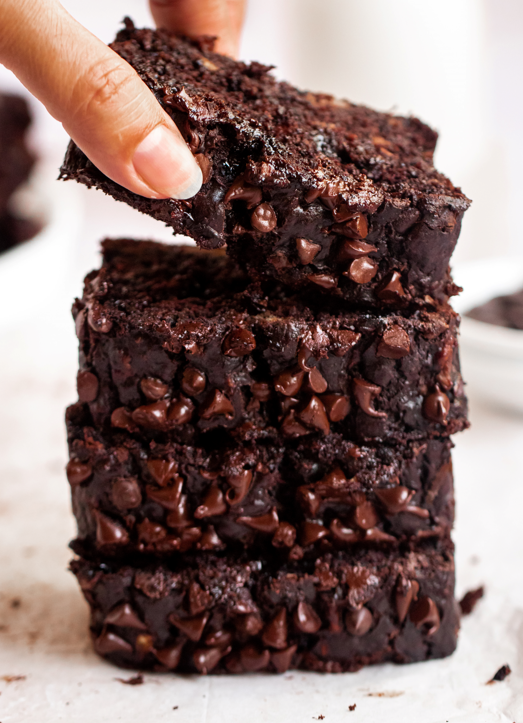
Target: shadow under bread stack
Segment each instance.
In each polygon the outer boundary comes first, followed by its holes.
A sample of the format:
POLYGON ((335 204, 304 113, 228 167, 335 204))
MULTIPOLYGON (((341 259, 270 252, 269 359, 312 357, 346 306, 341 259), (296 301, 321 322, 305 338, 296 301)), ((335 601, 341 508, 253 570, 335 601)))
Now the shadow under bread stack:
POLYGON ((67 412, 70 459, 67 470, 78 527, 72 566, 91 609, 91 630, 97 652, 120 666, 203 673, 281 672, 294 667, 336 673, 383 661, 407 662, 446 656, 455 648, 459 619, 454 596, 453 528, 454 507, 450 435, 468 426, 457 348, 458 318, 447 302, 456 290, 447 269, 468 199, 431 165, 436 135, 419 121, 391 116, 277 83, 261 64, 244 65, 214 53, 206 42, 192 43, 162 31, 136 30, 129 21, 113 46, 140 74, 184 134, 204 172, 204 186, 194 199, 154 201, 134 196, 101 175, 72 144, 61 174, 102 189, 194 238, 203 249, 122 239, 103 242, 103 266, 87 276, 83 296, 73 308, 80 345, 79 400, 67 412))

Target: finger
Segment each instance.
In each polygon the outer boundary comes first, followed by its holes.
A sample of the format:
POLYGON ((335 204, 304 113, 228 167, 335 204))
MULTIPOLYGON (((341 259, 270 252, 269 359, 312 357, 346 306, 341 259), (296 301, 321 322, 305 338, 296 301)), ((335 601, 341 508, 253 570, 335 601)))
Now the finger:
POLYGON ((42 0, 37 3, 24 0, 3 0, 0 4, 0 24, 2 31, 0 42, 0 61, 10 67, 31 92, 42 101, 53 116, 59 120, 76 143, 102 172, 121 185, 138 194, 153 198, 190 198, 201 186, 202 174, 179 131, 131 66, 77 22, 54 0, 42 0))
POLYGON ((218 38, 215 48, 217 52, 233 56, 237 55, 244 8, 244 0, 150 0, 151 11, 157 26, 191 37, 202 35, 216 36, 218 38))

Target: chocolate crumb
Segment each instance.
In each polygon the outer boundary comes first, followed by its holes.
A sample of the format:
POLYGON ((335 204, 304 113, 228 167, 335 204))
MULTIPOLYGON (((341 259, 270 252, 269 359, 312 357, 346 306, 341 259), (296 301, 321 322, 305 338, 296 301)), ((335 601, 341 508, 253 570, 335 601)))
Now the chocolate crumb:
POLYGON ((23 675, 5 675, 0 677, 0 679, 8 683, 25 680, 27 676, 23 675))
POLYGON ((404 692, 402 691, 386 691, 382 692, 372 692, 367 694, 367 697, 382 697, 393 698, 398 697, 404 694, 404 692))
POLYGON ((179 707, 180 706, 173 706, 173 710, 177 710, 179 707))
POLYGON ((463 616, 471 614, 475 608, 477 603, 484 595, 484 586, 480 586, 480 587, 474 590, 468 591, 460 601, 459 605, 463 616))
POLYGON ((317 718, 312 717, 314 718, 312 719, 319 720, 324 720, 325 718, 325 716, 320 714, 317 718))
POLYGON ((134 686, 140 685, 144 684, 144 679, 142 674, 139 674, 135 676, 128 679, 116 678, 117 681, 127 685, 134 686))
POLYGON ((512 672, 510 666, 507 664, 505 664, 496 672, 492 679, 487 682, 487 685, 493 684, 495 682, 501 682, 512 672))
POLYGON ((352 712, 353 711, 356 709, 356 704, 353 704, 348 706, 348 710, 352 712))

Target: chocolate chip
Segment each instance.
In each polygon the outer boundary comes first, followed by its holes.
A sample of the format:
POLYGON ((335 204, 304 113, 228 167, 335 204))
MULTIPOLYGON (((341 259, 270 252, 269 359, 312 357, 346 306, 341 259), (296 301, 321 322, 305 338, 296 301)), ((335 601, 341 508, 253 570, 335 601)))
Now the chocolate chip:
POLYGON ((311 264, 321 249, 321 245, 307 240, 303 238, 296 238, 296 246, 299 260, 302 265, 311 264))
POLYGON ((169 621, 192 641, 197 642, 201 639, 206 624, 209 618, 209 613, 203 613, 199 615, 185 618, 181 618, 174 613, 169 615, 169 621))
POLYGON ((210 179, 212 175, 212 164, 209 158, 204 154, 200 153, 195 155, 194 158, 201 170, 202 174, 202 181, 205 185, 210 179))
POLYGON ((241 655, 237 652, 228 656, 225 660, 225 666, 228 672, 229 673, 234 675, 244 673, 245 670, 241 662, 240 656, 241 655))
POLYGON ((93 513, 96 520, 96 541, 99 546, 114 545, 126 545, 129 541, 129 537, 127 532, 120 524, 96 510, 93 513))
POLYGON ((234 408, 229 399, 219 390, 215 389, 212 396, 209 401, 201 406, 199 412, 200 416, 204 419, 211 419, 214 417, 223 415, 230 420, 234 418, 234 408))
POLYGON ((397 303, 405 296, 405 292, 401 283, 401 275, 396 271, 391 271, 386 275, 377 292, 378 299, 388 303, 397 303))
POLYGON ((274 230, 277 225, 277 217, 271 205, 267 203, 262 203, 254 209, 251 215, 251 224, 254 229, 262 233, 268 233, 274 230))
POLYGON ((194 517, 198 519, 224 514, 227 510, 227 506, 222 491, 218 486, 212 485, 206 495, 202 504, 194 511, 194 517))
POLYGON ((162 399, 167 394, 169 387, 162 380, 151 377, 146 377, 141 380, 140 385, 143 394, 150 400, 156 401, 162 399))
POLYGON ((253 477, 253 472, 250 470, 244 470, 236 475, 232 475, 227 478, 227 482, 231 488, 226 493, 226 499, 229 505, 233 506, 242 502, 248 493, 253 477))
POLYGON ((336 182, 331 182, 326 184, 323 188, 319 197, 321 201, 328 209, 332 211, 336 206, 339 202, 340 198, 340 185, 336 182))
POLYGON ((309 189, 305 193, 304 199, 307 204, 313 203, 316 199, 320 197, 321 194, 324 190, 324 185, 320 186, 309 189))
POLYGON ((335 599, 326 604, 326 613, 328 624, 328 628, 329 632, 338 634, 342 632, 342 628, 339 609, 337 603, 335 599))
POLYGON ((440 615, 436 604, 430 597, 425 596, 418 599, 410 608, 410 619, 418 629, 423 627, 427 636, 431 636, 436 633, 440 626, 440 615))
POLYGON ((297 414, 298 418, 307 425, 319 430, 325 434, 328 434, 330 430, 330 423, 325 408, 322 402, 317 396, 313 395, 306 406, 297 414))
POLYGON ((312 355, 312 353, 306 345, 302 345, 298 352, 298 366, 304 371, 310 371, 313 369, 313 365, 309 365, 309 359, 312 355))
POLYGON ((187 143, 192 153, 195 154, 202 144, 202 140, 200 136, 195 129, 189 128, 187 131, 187 143))
POLYGON ((464 616, 471 614, 476 606, 478 602, 484 595, 484 587, 482 586, 474 590, 468 591, 464 596, 459 602, 461 613, 464 616))
POLYGON ((193 662, 196 668, 200 673, 205 675, 212 671, 218 664, 222 657, 230 651, 230 649, 225 651, 223 649, 215 647, 209 648, 197 648, 194 652, 192 658, 193 658, 193 662))
POLYGON ((366 530, 365 529, 363 540, 367 542, 383 542, 392 543, 397 541, 394 536, 390 535, 376 527, 366 530))
POLYGON ((349 398, 343 395, 335 394, 331 394, 329 395, 322 395, 321 400, 326 410, 329 420, 334 423, 341 421, 347 416, 350 411, 350 403, 349 398))
POLYGON ((171 486, 158 489, 151 486, 146 486, 146 494, 148 498, 159 504, 166 509, 171 510, 177 509, 180 501, 183 485, 183 481, 181 477, 177 477, 171 486))
POLYGON ((260 532, 269 534, 274 532, 278 529, 279 521, 277 511, 274 506, 270 512, 259 516, 253 517, 245 516, 236 518, 237 524, 244 525, 260 532))
POLYGON ((178 466, 174 461, 167 459, 149 459, 147 462, 147 468, 150 474, 158 485, 164 486, 177 474, 178 466))
POLYGON ((329 535, 329 530, 319 523, 307 521, 302 524, 300 533, 300 541, 302 546, 306 547, 329 535))
POLYGON ((341 246, 338 256, 338 261, 343 263, 349 260, 357 259, 368 255, 377 251, 376 247, 363 241, 353 240, 344 240, 341 246))
POLYGON ((96 332, 104 334, 108 333, 112 328, 113 324, 111 320, 107 317, 106 313, 99 303, 94 303, 90 309, 88 310, 87 319, 89 326, 96 332))
POLYGON ((409 489, 406 487, 397 485, 397 487, 377 489, 375 494, 383 505, 387 513, 393 515, 406 510, 411 500, 414 495, 414 491, 409 489))
POLYGON ((395 592, 395 601, 396 609, 399 621, 401 624, 406 619, 410 606, 417 598, 419 590, 419 583, 415 580, 404 579, 400 577, 396 585, 395 592))
POLYGON ((348 271, 342 275, 347 276, 356 283, 361 284, 367 284, 374 278, 378 270, 378 263, 370 258, 364 256, 356 259, 352 262, 348 271))
POLYGON ((132 418, 135 423, 142 427, 146 428, 157 429, 165 426, 167 419, 168 403, 164 400, 160 400, 160 401, 139 407, 132 412, 132 418))
POLYGON ((138 654, 143 656, 153 651, 154 649, 154 643, 152 635, 148 634, 138 634, 135 640, 135 649, 138 654))
POLYGON ((337 287, 337 278, 330 274, 311 274, 306 277, 311 282, 323 288, 327 289, 331 289, 337 287))
POLYGON ((117 478, 113 483, 111 491, 111 498, 114 505, 122 512, 139 507, 142 501, 141 491, 137 479, 132 477, 125 477, 121 478, 117 478))
POLYGON ((204 373, 194 367, 189 366, 184 369, 181 386, 184 392, 190 396, 196 396, 205 390, 206 384, 206 378, 204 373))
POLYGON ((291 409, 281 423, 281 430, 284 435, 288 437, 297 437, 309 434, 309 430, 296 419, 296 414, 294 409, 291 409))
POLYGON ((296 530, 294 526, 286 522, 280 522, 272 541, 272 545, 278 548, 285 547, 291 548, 294 544, 296 537, 296 530))
POLYGON ((191 421, 194 411, 194 405, 191 400, 180 394, 180 398, 170 403, 167 419, 169 423, 179 426, 189 423, 191 421))
POLYGON ((371 417, 384 419, 387 418, 387 413, 378 411, 373 407, 373 401, 381 393, 381 387, 361 379, 353 379, 353 392, 357 402, 362 411, 371 417))
POLYGON ((271 653, 270 659, 277 673, 283 674, 291 667, 293 658, 297 649, 297 645, 295 644, 283 650, 275 651, 271 653))
POLYGON ((140 630, 147 630, 147 627, 140 619, 129 603, 124 603, 112 609, 105 618, 104 623, 105 625, 109 624, 121 627, 127 627, 140 630))
POLYGON ((314 517, 320 508, 321 502, 321 498, 316 494, 307 486, 302 486, 297 489, 296 494, 297 499, 300 505, 309 515, 314 517))
POLYGON ((98 654, 104 656, 112 653, 116 653, 128 655, 133 653, 133 649, 131 645, 122 638, 111 632, 105 631, 99 637, 95 639, 94 644, 95 649, 98 654))
POLYGON ((248 614, 242 615, 236 618, 235 622, 235 626, 239 634, 243 637, 252 637, 257 635, 263 628, 263 622, 258 613, 249 613, 248 614))
POLYGON ((300 601, 293 615, 293 621, 296 628, 303 633, 315 634, 321 627, 321 619, 312 607, 307 603, 303 601, 300 601))
POLYGON ((79 459, 73 458, 67 463, 66 470, 67 479, 72 487, 77 486, 91 477, 92 473, 92 466, 88 463, 83 463, 78 460, 79 459))
POLYGON ((345 355, 349 350, 355 346, 361 337, 361 334, 359 334, 350 330, 339 330, 330 332, 330 335, 333 342, 333 346, 332 349, 335 356, 340 357, 345 355))
POLYGON ((187 495, 181 495, 177 505, 169 514, 167 518, 167 525, 172 528, 179 529, 187 528, 191 526, 192 520, 187 503, 187 495))
POLYGON ((347 544, 351 544, 359 541, 360 537, 358 533, 351 529, 346 527, 341 523, 339 519, 333 519, 330 525, 330 531, 334 539, 342 543, 347 544))
POLYGON ((77 389, 79 401, 83 403, 87 403, 94 402, 98 396, 99 386, 99 382, 98 378, 94 373, 87 371, 79 371, 77 375, 77 389))
POLYGON ((376 526, 379 520, 375 507, 371 502, 366 501, 355 507, 353 514, 354 523, 361 529, 368 530, 376 526))
POLYGON ((201 537, 197 544, 197 549, 206 551, 210 550, 214 550, 221 549, 225 546, 217 534, 214 527, 212 525, 208 525, 206 529, 202 533, 201 537))
POLYGON ((313 367, 308 374, 308 387, 314 392, 318 394, 322 394, 327 390, 328 386, 327 382, 317 367, 313 367))
POLYGON ((351 635, 359 637, 364 635, 371 629, 373 622, 373 616, 369 609, 365 607, 355 610, 349 610, 345 616, 345 625, 347 630, 351 635))
POLYGON ((261 650, 256 644, 248 644, 242 648, 240 652, 240 659, 245 671, 252 672, 263 670, 267 667, 270 661, 270 652, 266 649, 261 650))
MULTIPOLYGON (((362 239, 367 237, 368 233, 368 223, 366 217, 360 213, 355 213, 352 217, 342 223, 338 223, 333 226, 332 230, 353 239, 362 239)), ((343 205, 338 214, 340 217, 343 213, 343 205)), ((334 220, 341 221, 341 219, 336 219, 334 220)))
POLYGON ((274 381, 274 387, 276 391, 286 396, 293 396, 300 390, 305 374, 303 371, 286 371, 279 374, 274 381))
POLYGON ((164 667, 170 670, 175 670, 179 665, 184 644, 185 644, 185 639, 170 646, 154 651, 155 656, 164 667))
POLYGON ((132 415, 130 411, 123 407, 119 407, 112 412, 111 417, 111 425, 114 427, 128 430, 128 431, 132 432, 136 430, 136 426, 133 420, 132 415))
POLYGON ((254 397, 258 400, 262 402, 266 402, 270 399, 271 395, 271 388, 269 384, 261 382, 256 382, 251 385, 251 391, 254 397))
POLYGON ((225 203, 235 200, 243 200, 247 202, 247 208, 251 209, 260 204, 262 200, 262 193, 261 189, 245 182, 242 176, 239 176, 232 184, 225 195, 224 199, 225 203))
POLYGON ((432 421, 443 425, 447 425, 447 419, 450 409, 450 401, 447 395, 436 385, 436 389, 433 393, 426 397, 424 401, 423 410, 425 417, 432 421))
POLYGON ((145 519, 137 525, 138 537, 140 542, 147 546, 153 546, 157 543, 164 540, 167 536, 167 531, 161 524, 145 519))
POLYGON ((235 329, 227 335, 223 343, 223 350, 225 355, 231 357, 241 357, 250 354, 256 347, 256 341, 252 332, 247 329, 235 329))
POLYGON ((266 624, 261 637, 264 645, 279 650, 283 649, 287 647, 287 637, 288 633, 287 620, 287 614, 286 609, 282 607, 275 615, 270 622, 266 624))
POLYGON ((400 359, 410 353, 410 339, 408 333, 399 326, 392 326, 384 332, 377 349, 377 356, 392 359, 400 359))
POLYGON ((215 631, 210 633, 206 636, 204 641, 207 646, 224 648, 228 647, 231 643, 233 639, 232 633, 229 630, 219 629, 215 631))

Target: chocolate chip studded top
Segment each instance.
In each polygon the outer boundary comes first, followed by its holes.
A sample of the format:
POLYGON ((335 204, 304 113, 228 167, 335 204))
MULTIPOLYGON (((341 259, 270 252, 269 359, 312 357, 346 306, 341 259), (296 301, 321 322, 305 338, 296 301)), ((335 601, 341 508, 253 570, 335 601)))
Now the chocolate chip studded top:
POLYGON ((465 196, 432 166, 437 134, 415 118, 401 118, 319 94, 303 92, 276 80, 265 65, 239 63, 213 52, 208 40, 188 41, 164 31, 137 30, 129 20, 111 47, 133 66, 181 130, 204 172, 204 186, 193 200, 150 200, 134 195, 103 176, 72 143, 62 169, 62 176, 96 187, 172 226, 175 232, 190 234, 202 247, 215 248, 228 244, 231 253, 254 274, 276 277, 293 286, 304 286, 366 305, 398 305, 414 299, 423 303, 425 295, 442 300, 455 290, 447 275, 448 262, 460 230, 461 218, 469 203, 465 196))
POLYGON ((312 299, 286 295, 282 287, 264 288, 251 283, 223 253, 143 242, 112 240, 104 242, 104 265, 87 277, 83 299, 75 303, 74 312, 81 350, 78 389, 80 399, 89 405, 95 425, 149 438, 197 442, 202 435, 229 433, 240 439, 311 439, 337 432, 354 441, 405 441, 438 435, 446 436, 466 427, 466 406, 457 353, 457 317, 448 307, 432 312, 417 310, 409 314, 370 314, 327 311, 321 302, 317 309, 312 299))

